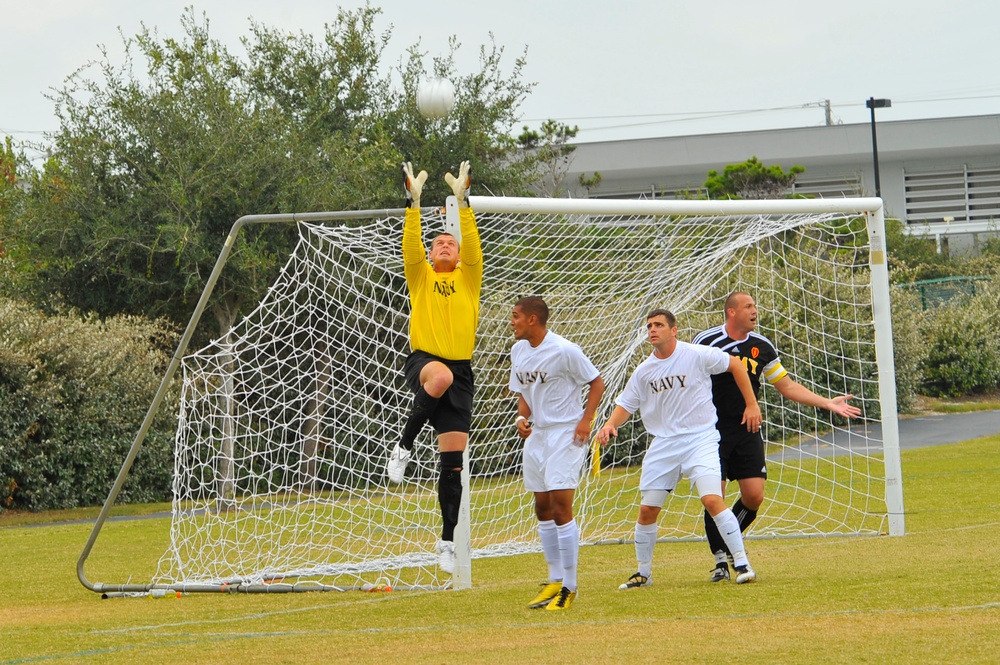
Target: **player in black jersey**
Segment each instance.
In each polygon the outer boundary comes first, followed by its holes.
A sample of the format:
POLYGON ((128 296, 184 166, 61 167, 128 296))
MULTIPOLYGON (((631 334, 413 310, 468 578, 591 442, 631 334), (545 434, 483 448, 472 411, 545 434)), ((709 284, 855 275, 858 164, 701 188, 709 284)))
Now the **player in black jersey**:
MULTIPOLYGON (((767 338, 754 332, 759 314, 754 299, 746 292, 734 292, 725 300, 725 323, 698 334, 694 339, 695 343, 719 348, 741 359, 748 372, 755 395, 759 398, 761 379, 772 385, 785 398, 807 405, 825 409, 846 419, 860 416, 860 409, 848 403, 853 395, 842 395, 831 398, 821 397, 792 379, 782 365, 777 350, 767 338)), ((764 499, 767 472, 762 431, 750 431, 742 422, 745 403, 730 373, 713 376, 713 399, 718 415, 717 427, 720 433, 720 457, 723 483, 735 479, 739 484, 741 498, 731 508, 744 532, 755 519, 764 499)), ((710 579, 714 582, 729 580, 729 553, 712 519, 706 513, 705 526, 707 538, 716 563, 710 579)))

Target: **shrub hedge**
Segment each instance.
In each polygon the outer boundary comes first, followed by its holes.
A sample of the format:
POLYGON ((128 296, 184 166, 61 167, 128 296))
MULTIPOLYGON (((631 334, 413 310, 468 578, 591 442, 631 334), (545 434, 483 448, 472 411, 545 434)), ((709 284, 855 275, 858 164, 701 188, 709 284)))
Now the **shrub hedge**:
MULTIPOLYGON (((177 334, 166 324, 128 315, 103 321, 71 312, 48 317, 26 304, 0 298, 0 509, 39 510, 103 504, 151 402, 176 344, 177 334)), ((172 439, 176 421, 176 390, 169 394, 142 447, 119 499, 123 502, 161 501, 169 498, 172 472, 172 439)))
POLYGON ((997 390, 1000 386, 1000 300, 1000 279, 980 283, 975 293, 951 300, 945 305, 927 310, 925 314, 928 322, 925 333, 928 349, 923 371, 922 393, 942 397, 954 397, 997 390))

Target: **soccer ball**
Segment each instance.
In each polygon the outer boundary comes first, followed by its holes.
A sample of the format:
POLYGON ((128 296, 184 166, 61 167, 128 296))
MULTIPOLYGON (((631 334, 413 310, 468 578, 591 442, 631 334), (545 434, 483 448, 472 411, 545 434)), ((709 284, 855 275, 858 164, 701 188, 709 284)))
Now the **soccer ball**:
POLYGON ((446 117, 455 105, 455 90, 451 82, 443 78, 431 78, 420 83, 417 90, 416 101, 419 112, 428 119, 436 119, 446 117))

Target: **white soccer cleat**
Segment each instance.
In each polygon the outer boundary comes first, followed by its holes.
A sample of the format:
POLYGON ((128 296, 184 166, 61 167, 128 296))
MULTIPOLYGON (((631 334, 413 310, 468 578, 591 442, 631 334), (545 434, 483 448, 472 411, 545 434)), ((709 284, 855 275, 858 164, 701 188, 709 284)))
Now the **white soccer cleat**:
POLYGON ((448 574, 453 574, 455 567, 455 550, 453 542, 443 540, 438 542, 436 550, 438 555, 438 564, 441 570, 448 574))
POLYGON ((753 582, 756 578, 756 573, 749 564, 742 566, 736 566, 735 571, 737 575, 735 580, 736 584, 743 584, 753 582))
POLYGON ((397 444, 388 459, 386 466, 386 473, 390 482, 396 484, 403 483, 406 467, 412 455, 412 451, 403 448, 397 444))

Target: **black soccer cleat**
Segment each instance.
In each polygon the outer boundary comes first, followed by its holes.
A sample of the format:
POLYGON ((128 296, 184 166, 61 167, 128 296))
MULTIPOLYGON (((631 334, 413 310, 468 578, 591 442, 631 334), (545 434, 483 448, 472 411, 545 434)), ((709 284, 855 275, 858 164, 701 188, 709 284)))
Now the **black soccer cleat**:
POLYGON ((710 579, 712 583, 731 580, 730 579, 729 567, 727 563, 719 563, 713 570, 710 579))
POLYGON ((632 575, 631 575, 627 582, 620 585, 618 589, 623 590, 652 586, 652 581, 651 576, 647 577, 638 572, 632 575))

